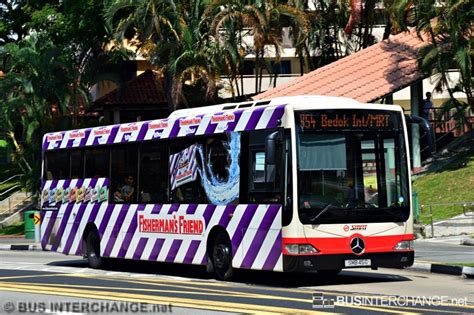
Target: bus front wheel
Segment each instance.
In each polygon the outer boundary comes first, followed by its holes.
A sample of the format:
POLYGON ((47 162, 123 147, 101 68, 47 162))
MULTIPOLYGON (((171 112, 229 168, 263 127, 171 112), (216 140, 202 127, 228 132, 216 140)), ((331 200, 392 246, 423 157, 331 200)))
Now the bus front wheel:
POLYGON ((103 262, 103 260, 100 254, 100 238, 98 233, 96 230, 92 230, 87 234, 86 241, 86 247, 88 263, 90 267, 96 269, 100 268, 103 262))
POLYGON ((233 277, 232 257, 232 253, 231 244, 230 240, 226 234, 221 232, 216 236, 214 240, 214 244, 212 252, 212 260, 214 267, 214 271, 216 275, 219 280, 229 280, 233 277))

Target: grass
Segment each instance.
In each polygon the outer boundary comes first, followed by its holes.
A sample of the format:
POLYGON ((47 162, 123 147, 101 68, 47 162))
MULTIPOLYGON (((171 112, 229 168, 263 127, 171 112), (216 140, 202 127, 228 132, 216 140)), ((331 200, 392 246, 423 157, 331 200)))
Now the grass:
POLYGON ((474 267, 474 263, 450 263, 450 265, 461 266, 470 267, 474 267))
MULTIPOLYGON (((415 180, 413 185, 414 189, 418 193, 419 205, 426 205, 434 203, 440 203, 474 201, 474 153, 464 155, 460 156, 445 168, 441 170, 421 177, 415 180)), ((463 213, 463 206, 433 206, 433 215, 434 221, 444 220, 463 213)), ((426 206, 420 216, 420 222, 426 224, 430 222, 429 215, 429 208, 426 206)))
POLYGON ((14 224, 4 228, 0 229, 0 235, 20 235, 24 234, 24 222, 21 222, 14 224))

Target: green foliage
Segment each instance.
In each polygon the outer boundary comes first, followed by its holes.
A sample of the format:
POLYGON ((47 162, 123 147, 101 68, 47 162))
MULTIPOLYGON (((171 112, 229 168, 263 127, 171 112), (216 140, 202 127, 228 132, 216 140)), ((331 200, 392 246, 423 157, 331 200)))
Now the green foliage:
POLYGON ((434 75, 436 80, 435 84, 436 90, 447 90, 450 95, 451 100, 445 104, 446 111, 453 108, 463 111, 467 108, 474 110, 473 79, 472 63, 473 59, 473 35, 474 11, 472 7, 472 1, 462 0, 448 0, 441 3, 434 0, 415 1, 411 0, 399 0, 394 2, 392 9, 395 23, 400 29, 405 30, 410 26, 414 26, 419 36, 432 44, 420 50, 420 67, 428 75, 434 75), (458 70, 460 74, 459 83, 453 88, 450 83, 449 72, 454 69, 458 70), (466 95, 467 103, 456 99, 454 92, 461 92, 466 95))
MULTIPOLYGON (((474 190, 471 188, 474 187, 474 153, 460 156, 443 170, 423 176, 414 181, 413 186, 414 190, 418 193, 420 205, 427 205, 433 203, 456 202, 474 201, 474 190)), ((447 219, 463 213, 462 206, 433 206, 434 221, 447 219)), ((429 209, 427 206, 421 214, 420 220, 426 224, 430 222, 429 217, 429 209)))
POLYGON ((23 222, 18 222, 20 223, 13 224, 4 228, 0 229, 0 235, 20 235, 24 234, 24 227, 25 223, 23 222))
POLYGON ((105 75, 112 63, 124 57, 118 50, 107 51, 103 48, 111 39, 102 17, 104 0, 47 0, 45 1, 15 1, 13 6, 0 6, 0 16, 12 16, 16 14, 17 19, 5 20, 0 23, 0 69, 6 74, 0 81, 0 128, 11 140, 15 148, 14 161, 21 164, 25 172, 24 183, 30 191, 37 192, 40 186, 41 156, 41 143, 43 134, 55 130, 79 127, 78 117, 81 106, 89 103, 89 88, 105 75), (13 25, 8 34, 2 33, 2 23, 13 25), (16 27, 19 22, 22 27, 16 27))

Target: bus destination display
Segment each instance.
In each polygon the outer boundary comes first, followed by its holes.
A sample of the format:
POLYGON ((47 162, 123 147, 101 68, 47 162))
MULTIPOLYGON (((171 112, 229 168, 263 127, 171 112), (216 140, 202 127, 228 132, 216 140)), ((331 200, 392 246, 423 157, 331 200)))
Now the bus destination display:
POLYGON ((364 111, 348 113, 344 111, 322 112, 303 112, 299 114, 299 119, 300 125, 303 131, 308 130, 326 130, 330 129, 347 130, 351 130, 355 129, 360 130, 392 130, 397 129, 396 116, 393 114, 385 112, 370 112, 364 111))

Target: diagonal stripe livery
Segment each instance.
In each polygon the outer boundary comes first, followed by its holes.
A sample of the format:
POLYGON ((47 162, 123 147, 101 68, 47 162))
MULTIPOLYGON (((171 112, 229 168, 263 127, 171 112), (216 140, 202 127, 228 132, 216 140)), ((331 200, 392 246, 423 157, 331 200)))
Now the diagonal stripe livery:
POLYGON ((192 264, 207 264, 207 255, 205 250, 197 251, 201 248, 206 249, 206 241, 211 229, 218 226, 224 229, 230 225, 235 225, 235 229, 228 230, 233 252, 233 267, 249 269, 282 271, 282 252, 281 215, 282 207, 278 205, 205 205, 201 204, 177 205, 109 205, 89 204, 74 208, 67 204, 59 206, 58 211, 42 211, 42 237, 41 242, 44 249, 69 254, 82 255, 82 242, 72 242, 72 240, 83 237, 85 222, 81 219, 88 215, 90 223, 98 227, 101 240, 101 254, 105 257, 134 259, 192 264), (151 222, 148 229, 139 218, 150 218, 151 222), (112 249, 119 248, 116 255, 112 255, 112 249), (132 217, 131 221, 124 220, 127 215, 132 217), (199 222, 203 223, 202 230, 199 230, 199 222), (131 216, 128 211, 134 212, 131 216), (164 242, 169 242, 167 247, 164 242))
POLYGON ((90 146, 144 141, 156 139, 161 139, 202 135, 216 134, 234 131, 242 131, 268 129, 277 127, 284 113, 285 105, 278 105, 276 106, 250 108, 245 110, 240 109, 233 112, 225 113, 221 112, 209 114, 186 117, 160 119, 152 121, 148 121, 83 129, 58 132, 46 134, 43 139, 43 151, 70 148, 78 148, 90 146))

